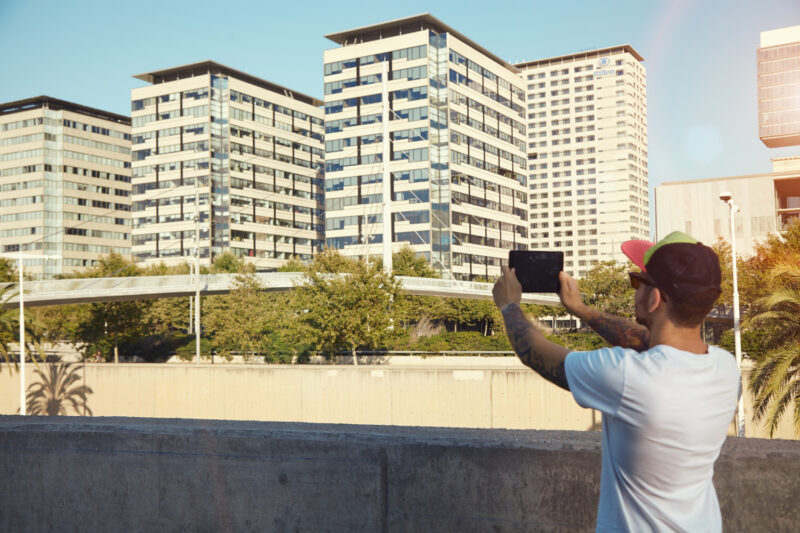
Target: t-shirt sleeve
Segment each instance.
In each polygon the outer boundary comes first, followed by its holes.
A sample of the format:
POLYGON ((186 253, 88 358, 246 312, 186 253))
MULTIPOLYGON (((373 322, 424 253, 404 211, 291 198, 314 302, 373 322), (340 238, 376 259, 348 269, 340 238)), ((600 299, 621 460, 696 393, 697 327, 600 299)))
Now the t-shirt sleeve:
POLYGON ((624 348, 603 348, 598 350, 586 352, 572 352, 568 354, 565 363, 565 367, 568 384, 575 400, 581 407, 592 408, 611 415, 616 414, 622 398, 625 380, 624 369, 626 356, 624 348))

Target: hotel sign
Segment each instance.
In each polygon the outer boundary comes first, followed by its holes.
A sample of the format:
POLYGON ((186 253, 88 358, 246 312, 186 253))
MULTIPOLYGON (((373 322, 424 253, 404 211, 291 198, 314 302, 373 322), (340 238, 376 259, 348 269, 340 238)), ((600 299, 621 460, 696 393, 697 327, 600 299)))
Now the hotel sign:
POLYGON ((611 76, 616 74, 616 70, 611 68, 611 60, 607 57, 598 59, 598 64, 596 69, 593 73, 595 79, 603 77, 611 76))

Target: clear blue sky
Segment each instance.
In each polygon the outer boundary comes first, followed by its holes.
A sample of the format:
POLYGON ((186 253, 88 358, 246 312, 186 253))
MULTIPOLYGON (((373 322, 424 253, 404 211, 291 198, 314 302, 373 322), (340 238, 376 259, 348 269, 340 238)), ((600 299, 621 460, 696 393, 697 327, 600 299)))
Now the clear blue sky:
POLYGON ((441 0, 437 2, 401 1, 267 1, 210 2, 205 0, 113 2, 82 0, 0 0, 0 103, 44 94, 129 116, 131 88, 143 85, 134 74, 210 59, 313 96, 322 98, 322 50, 336 46, 323 35, 415 14, 428 12, 510 63, 627 43, 644 55, 648 81, 649 171, 651 187, 666 181, 707 178, 769 171, 771 157, 800 155, 800 149, 768 150, 757 138, 756 57, 760 31, 800 24, 800 0, 765 0, 509 1, 441 0))

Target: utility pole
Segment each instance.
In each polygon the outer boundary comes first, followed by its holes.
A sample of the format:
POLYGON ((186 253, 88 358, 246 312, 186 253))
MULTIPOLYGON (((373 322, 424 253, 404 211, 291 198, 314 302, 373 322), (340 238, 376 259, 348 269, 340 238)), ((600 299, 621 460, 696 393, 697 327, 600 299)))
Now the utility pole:
POLYGON ((19 340, 20 362, 20 415, 25 417, 26 413, 25 376, 26 372, 25 330, 24 313, 24 258, 43 259, 43 271, 44 269, 44 262, 48 259, 61 259, 61 255, 23 254, 22 245, 20 245, 18 255, 8 254, 0 254, 0 257, 16 258, 19 264, 19 340))

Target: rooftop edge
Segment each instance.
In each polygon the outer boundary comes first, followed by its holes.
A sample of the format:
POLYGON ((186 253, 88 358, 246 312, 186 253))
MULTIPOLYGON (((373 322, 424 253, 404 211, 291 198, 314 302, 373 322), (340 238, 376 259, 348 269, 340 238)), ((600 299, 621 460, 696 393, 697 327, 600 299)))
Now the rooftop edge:
POLYGON ((63 100, 44 95, 34 97, 0 104, 0 116, 21 112, 44 107, 55 110, 65 110, 74 112, 88 116, 103 119, 131 126, 131 118, 126 116, 63 100))
POLYGON ((519 70, 513 65, 505 61, 430 14, 431 13, 423 13, 412 16, 325 35, 326 38, 340 45, 358 44, 427 29, 432 29, 440 33, 447 33, 451 34, 488 57, 513 73, 518 74, 519 70))
POLYGON ((566 60, 581 59, 618 52, 628 52, 638 60, 643 63, 644 59, 630 44, 624 44, 615 46, 586 51, 530 61, 515 64, 515 66, 521 70, 549 64, 562 63, 566 60))
POLYGON ((152 84, 156 84, 208 74, 225 74, 273 92, 316 107, 324 105, 323 101, 256 76, 234 69, 211 60, 203 61, 135 75, 133 77, 152 84))

